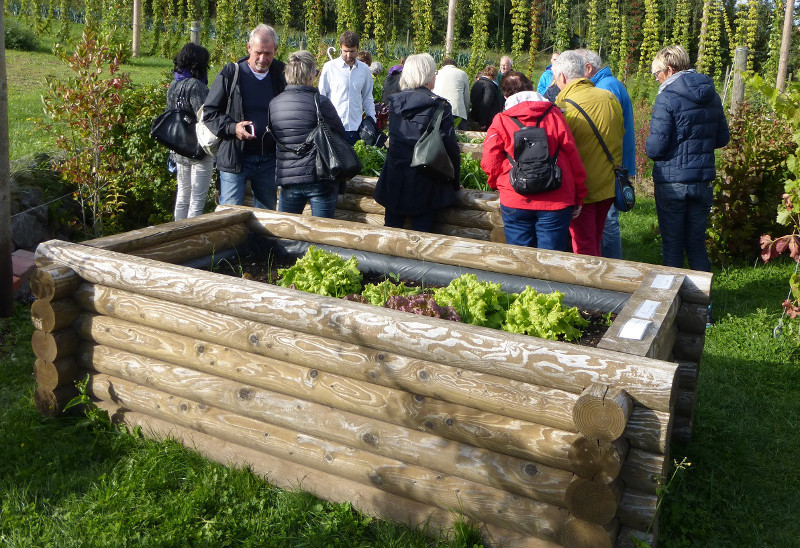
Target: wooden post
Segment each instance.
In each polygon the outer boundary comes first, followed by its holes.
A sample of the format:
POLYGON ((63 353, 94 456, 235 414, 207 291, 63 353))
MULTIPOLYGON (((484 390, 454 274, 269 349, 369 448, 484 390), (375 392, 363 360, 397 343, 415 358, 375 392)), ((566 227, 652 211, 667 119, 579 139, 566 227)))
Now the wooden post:
POLYGON ((793 21, 795 9, 795 0, 787 0, 786 2, 784 23, 779 60, 778 70, 776 83, 776 87, 779 91, 784 92, 786 88, 786 83, 788 68, 788 57, 790 52, 793 26, 793 21))
POLYGON ((633 403, 625 391, 616 387, 595 383, 591 383, 583 392, 576 402, 573 408, 573 419, 579 432, 590 438, 595 438, 607 441, 614 441, 622 436, 633 409, 633 403))
POLYGON ((734 76, 730 110, 731 117, 735 115, 744 99, 745 86, 742 73, 746 71, 747 65, 747 58, 749 50, 746 46, 736 47, 734 61, 734 76))
POLYGON ((200 31, 202 30, 202 26, 200 21, 195 20, 191 22, 190 29, 190 39, 192 43, 199 45, 201 44, 200 35, 200 31))
MULTIPOLYGON (((0 317, 9 317, 13 314, 14 306, 13 299, 14 295, 13 284, 12 251, 12 244, 10 222, 10 175, 9 152, 8 117, 8 88, 7 83, 5 46, 4 41, 0 45, 0 317)), ((5 36, 4 27, 4 0, 0 0, 0 36, 5 36)))
POLYGON ((141 0, 134 0, 133 5, 132 30, 132 56, 137 58, 140 54, 141 34, 141 0))
POLYGON ((448 5, 448 14, 446 34, 445 45, 445 58, 452 57, 453 46, 455 18, 456 0, 449 0, 448 5))

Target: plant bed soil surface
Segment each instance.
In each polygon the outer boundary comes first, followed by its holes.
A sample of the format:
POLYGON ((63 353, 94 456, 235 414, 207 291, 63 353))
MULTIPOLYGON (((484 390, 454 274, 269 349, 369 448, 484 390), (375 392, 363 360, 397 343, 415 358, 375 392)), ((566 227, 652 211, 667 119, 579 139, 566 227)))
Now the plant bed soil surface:
MULTIPOLYGON (((235 276, 266 283, 275 283, 279 278, 278 270, 294 265, 296 259, 293 257, 277 255, 267 259, 260 257, 244 256, 231 261, 224 260, 215 268, 215 272, 226 275, 235 276)), ((580 315, 591 323, 584 329, 582 337, 573 343, 595 348, 605 334, 611 321, 615 318, 616 314, 607 315, 602 313, 585 310, 580 310, 580 315)), ((385 280, 385 276, 370 276, 364 275, 363 285, 371 283, 377 284, 385 280)), ((404 282, 407 287, 419 287, 420 285, 416 280, 393 280, 395 282, 404 282)), ((433 286, 428 286, 433 290, 433 286)))

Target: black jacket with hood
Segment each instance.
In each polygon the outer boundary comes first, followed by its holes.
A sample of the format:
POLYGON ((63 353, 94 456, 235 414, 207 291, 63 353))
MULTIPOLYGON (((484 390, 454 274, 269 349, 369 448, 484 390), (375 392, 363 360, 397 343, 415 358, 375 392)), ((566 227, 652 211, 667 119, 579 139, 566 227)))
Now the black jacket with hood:
MULTIPOLYGON (((244 142, 236 137, 235 130, 236 124, 244 119, 240 85, 242 73, 249 57, 249 55, 237 61, 240 66, 239 79, 231 95, 230 90, 235 70, 234 63, 227 63, 213 81, 204 105, 203 120, 210 130, 222 139, 216 155, 216 162, 219 170, 234 173, 240 173, 244 147, 244 142), (231 97, 231 105, 230 110, 226 115, 229 93, 231 97)), ((273 98, 281 93, 286 87, 283 62, 274 58, 269 68, 273 86, 273 98)), ((265 137, 264 148, 274 150, 274 143, 268 133, 265 137)), ((269 109, 267 103, 264 110, 269 109)))

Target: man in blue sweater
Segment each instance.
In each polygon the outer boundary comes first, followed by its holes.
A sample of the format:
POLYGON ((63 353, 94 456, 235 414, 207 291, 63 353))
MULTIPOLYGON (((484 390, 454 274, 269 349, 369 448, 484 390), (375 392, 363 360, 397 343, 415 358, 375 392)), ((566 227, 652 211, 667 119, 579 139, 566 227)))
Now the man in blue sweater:
MULTIPOLYGON (((624 127, 622 164, 628 172, 631 178, 636 175, 635 146, 635 134, 632 102, 625 86, 613 75, 608 67, 603 67, 600 56, 594 51, 583 49, 577 51, 584 57, 585 67, 585 77, 590 79, 597 88, 608 90, 616 96, 622 108, 624 127)), ((622 259, 622 248, 619 224, 618 211, 612 204, 608 214, 603 235, 602 252, 602 257, 622 259)))

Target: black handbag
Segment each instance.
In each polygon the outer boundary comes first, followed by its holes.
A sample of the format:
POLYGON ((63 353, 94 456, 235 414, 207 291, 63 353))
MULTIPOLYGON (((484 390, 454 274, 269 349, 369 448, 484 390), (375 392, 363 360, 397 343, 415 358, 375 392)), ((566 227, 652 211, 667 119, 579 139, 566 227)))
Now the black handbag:
POLYGON ((441 122, 444 114, 446 102, 442 101, 438 105, 428 125, 414 147, 410 165, 412 167, 422 169, 428 172, 431 176, 449 181, 453 180, 455 176, 454 166, 445 148, 440 131, 441 122))
POLYGON ((195 114, 188 105, 188 101, 184 96, 187 79, 177 84, 181 86, 179 90, 175 108, 167 110, 153 120, 150 134, 155 140, 182 156, 194 159, 201 159, 207 154, 199 144, 195 130, 197 120, 195 114))
POLYGON ((629 179, 627 170, 622 166, 617 166, 614 161, 612 156, 593 121, 584 110, 576 103, 569 99, 564 100, 573 105, 585 118, 594 132, 608 159, 614 168, 615 180, 615 190, 614 205, 618 211, 623 212, 629 211, 634 207, 636 199, 635 194, 635 190, 629 179))
POLYGON ((286 145, 279 140, 271 128, 271 120, 268 124, 268 129, 279 148, 291 152, 300 157, 306 156, 315 147, 316 153, 315 168, 317 179, 321 181, 333 181, 344 182, 361 173, 362 166, 359 158, 353 149, 341 135, 330 130, 323 118, 319 106, 319 95, 317 92, 315 99, 318 123, 317 127, 312 130, 300 146, 293 148, 286 145))
POLYGON ((370 146, 380 147, 384 147, 387 140, 387 136, 384 132, 380 131, 375 122, 370 116, 366 116, 362 121, 357 131, 361 140, 366 144, 370 146))

